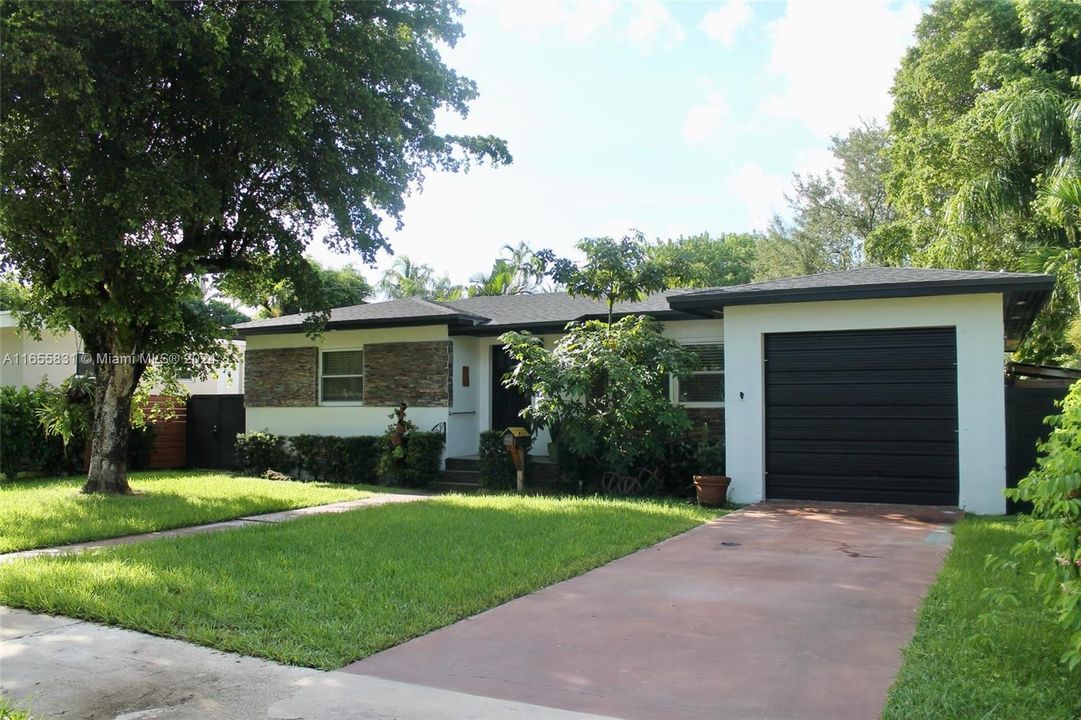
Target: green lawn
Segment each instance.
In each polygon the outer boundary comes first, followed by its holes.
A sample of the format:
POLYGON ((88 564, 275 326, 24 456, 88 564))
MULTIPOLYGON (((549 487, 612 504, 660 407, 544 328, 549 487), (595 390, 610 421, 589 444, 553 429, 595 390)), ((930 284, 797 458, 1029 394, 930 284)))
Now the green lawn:
POLYGON ((1066 634, 1041 604, 1029 578, 1023 575, 1004 577, 985 568, 984 559, 989 552, 1003 557, 1020 537, 1010 520, 967 518, 955 528, 955 545, 919 613, 916 635, 904 652, 904 663, 889 695, 884 720, 993 720, 1075 720, 1081 717, 1081 673, 1070 676, 1058 661, 1065 649, 1066 634), (998 610, 992 600, 982 598, 982 589, 991 584, 1009 586, 1021 601, 1020 606, 1008 611, 998 610), (989 623, 985 616, 996 616, 1001 622, 989 623))
POLYGON ((21 560, 0 566, 0 603, 39 611, 88 619, 288 663, 332 669, 584 571, 698 525, 717 513, 686 504, 658 501, 450 495, 415 504, 375 507, 338 515, 305 518, 281 525, 252 527, 208 535, 164 539, 73 556, 21 560))
POLYGON ((52 479, 14 482, 0 485, 0 553, 79 542, 202 524, 254 514, 277 511, 366 497, 371 493, 350 486, 274 481, 203 471, 156 471, 131 474, 130 483, 136 494, 131 496, 81 495, 82 479, 52 479))

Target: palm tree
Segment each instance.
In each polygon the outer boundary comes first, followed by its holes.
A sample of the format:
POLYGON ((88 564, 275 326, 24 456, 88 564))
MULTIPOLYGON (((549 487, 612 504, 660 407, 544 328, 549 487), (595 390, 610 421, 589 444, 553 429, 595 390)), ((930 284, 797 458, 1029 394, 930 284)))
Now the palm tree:
POLYGON ((415 262, 405 255, 397 257, 394 262, 384 273, 378 285, 379 291, 391 299, 397 299, 411 297, 425 297, 429 298, 433 296, 434 276, 434 270, 431 265, 415 262))
POLYGON ((506 259, 501 258, 494 261, 491 270, 487 273, 477 273, 470 278, 471 285, 468 291, 470 296, 483 296, 524 294, 530 291, 529 287, 521 280, 518 268, 506 259))

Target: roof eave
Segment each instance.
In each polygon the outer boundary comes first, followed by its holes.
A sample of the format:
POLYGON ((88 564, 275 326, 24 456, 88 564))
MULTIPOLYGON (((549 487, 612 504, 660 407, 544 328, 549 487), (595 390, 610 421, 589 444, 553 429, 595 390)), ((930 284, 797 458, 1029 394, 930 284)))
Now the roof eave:
MULTIPOLYGON (((428 325, 446 325, 450 327, 470 327, 477 324, 477 316, 465 315, 439 315, 408 318, 363 319, 330 321, 322 326, 323 331, 397 327, 412 327, 428 325)), ((302 334, 306 330, 301 322, 287 325, 273 325, 245 328, 233 327, 240 338, 257 335, 284 334, 302 334)))

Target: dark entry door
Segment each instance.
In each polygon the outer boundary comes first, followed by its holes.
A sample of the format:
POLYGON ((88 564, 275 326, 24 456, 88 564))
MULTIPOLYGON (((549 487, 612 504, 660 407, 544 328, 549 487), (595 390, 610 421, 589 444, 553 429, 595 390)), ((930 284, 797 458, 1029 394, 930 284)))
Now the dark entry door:
POLYGON ((765 338, 766 429, 766 491, 769 498, 956 505, 958 498, 956 335, 954 328, 909 329, 771 334, 765 338))
POLYGON ((189 398, 187 408, 187 467, 214 469, 234 469, 236 464, 235 451, 236 435, 245 431, 245 419, 244 396, 240 394, 227 395, 193 395, 189 398))
POLYGON ((503 387, 502 378, 515 366, 515 362, 505 351, 501 346, 492 346, 491 355, 492 379, 492 388, 491 429, 500 431, 512 426, 526 426, 526 421, 519 416, 520 411, 527 407, 531 399, 514 389, 503 387))

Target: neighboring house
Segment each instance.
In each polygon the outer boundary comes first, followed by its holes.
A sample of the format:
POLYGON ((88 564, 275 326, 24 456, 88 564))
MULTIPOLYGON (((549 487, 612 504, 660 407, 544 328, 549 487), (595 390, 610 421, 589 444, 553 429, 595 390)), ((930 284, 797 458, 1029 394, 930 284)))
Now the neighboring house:
MULTIPOLYGON (((89 371, 81 338, 75 331, 59 334, 45 331, 39 341, 21 332, 10 312, 0 310, 0 386, 35 386, 44 381, 56 386, 73 375, 89 371)), ((204 380, 192 379, 180 381, 191 394, 243 394, 243 360, 234 368, 225 368, 204 380)), ((239 351, 243 353, 243 342, 234 341, 239 351)))
MULTIPOLYGON (((665 334, 698 349, 705 362, 702 372, 682 383, 673 380, 672 400, 686 404, 698 418, 724 426, 732 499, 739 504, 773 498, 957 505, 978 513, 1003 513, 1005 478, 1004 352, 1016 348, 1053 287, 1053 277, 1027 274, 913 269, 861 269, 709 290, 668 293, 617 306, 616 314, 645 313, 665 322, 665 334)), ((507 330, 530 330, 552 344, 569 321, 604 317, 603 303, 557 293, 473 298, 449 302, 408 299, 333 309, 325 333, 316 340, 304 335, 300 314, 236 325, 247 342, 246 428, 284 434, 310 433, 344 435, 379 434, 388 426, 391 409, 403 400, 411 406, 408 415, 422 429, 446 427, 448 456, 475 455, 480 431, 518 424, 517 413, 529 400, 501 386, 500 378, 510 365, 496 337, 507 330)), ((546 438, 541 436, 533 452, 544 453, 546 438)))

